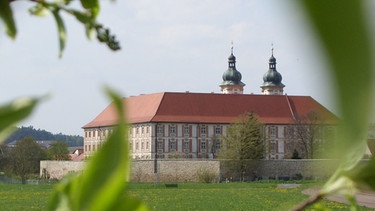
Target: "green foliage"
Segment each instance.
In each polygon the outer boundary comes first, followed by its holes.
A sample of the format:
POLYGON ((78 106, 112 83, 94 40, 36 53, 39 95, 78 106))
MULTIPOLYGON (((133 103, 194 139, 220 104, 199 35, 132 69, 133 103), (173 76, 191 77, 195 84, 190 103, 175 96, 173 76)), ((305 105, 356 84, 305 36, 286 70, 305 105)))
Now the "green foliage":
POLYGON ((2 20, 4 24, 7 35, 13 39, 15 38, 16 34, 16 28, 13 16, 13 14, 12 10, 10 6, 10 1, 8 1, 2 0, 4 1, 0 1, 0 17, 2 20))
POLYGON ((83 174, 73 177, 69 177, 60 184, 57 185, 56 190, 50 203, 49 210, 63 209, 74 210, 146 210, 145 206, 137 200, 128 198, 125 194, 126 182, 130 173, 130 169, 129 154, 127 138, 127 127, 124 118, 124 112, 121 98, 112 91, 108 89, 107 93, 112 98, 117 109, 119 119, 118 124, 114 131, 102 147, 90 160, 83 174))
POLYGON ((262 131, 263 125, 259 122, 256 114, 252 113, 247 113, 240 117, 240 119, 228 126, 226 134, 223 138, 223 142, 219 156, 220 159, 226 159, 234 161, 231 166, 232 170, 239 175, 240 180, 243 181, 246 173, 249 167, 249 160, 255 160, 262 159, 264 155, 264 145, 262 137, 262 131))
MULTIPOLYGON (((371 161, 364 167, 359 170, 355 167, 363 156, 366 148, 367 131, 369 120, 370 109, 372 108, 373 96, 372 92, 374 67, 373 60, 373 53, 370 30, 366 22, 366 18, 364 1, 342 1, 334 0, 330 1, 318 0, 313 1, 305 0, 300 3, 316 31, 316 35, 321 42, 326 55, 331 66, 331 72, 334 84, 338 87, 337 94, 337 101, 340 111, 340 116, 343 121, 339 129, 338 136, 337 155, 341 162, 336 172, 326 184, 321 191, 319 197, 334 193, 338 193, 347 197, 352 203, 353 195, 362 184, 366 184, 373 188, 370 181, 374 181, 374 175, 370 171, 374 172, 373 161, 371 161)), ((353 203, 353 210, 357 208, 355 203, 353 203)))
POLYGON ((40 164, 40 160, 46 159, 47 155, 45 151, 30 137, 26 137, 16 143, 15 147, 10 151, 9 162, 10 167, 13 174, 20 176, 23 184, 25 184, 29 174, 39 173, 40 164))
POLYGON ((52 143, 48 149, 48 155, 50 159, 55 160, 70 160, 70 157, 68 147, 66 143, 62 142, 61 142, 56 141, 52 143))
POLYGON ((200 182, 207 183, 213 183, 217 181, 218 179, 218 174, 209 169, 205 168, 201 168, 197 171, 197 175, 200 182))
POLYGON ((29 116, 40 100, 40 98, 22 98, 15 100, 7 104, 0 106, 0 143, 1 143, 12 133, 14 129, 14 125, 18 123, 22 120, 29 116))
MULTIPOLYGON (((69 6, 72 1, 71 0, 59 1, 40 1, 28 0, 34 3, 34 6, 29 9, 31 14, 40 17, 52 13, 56 23, 58 31, 59 45, 59 57, 61 57, 66 45, 66 29, 62 17, 60 13, 61 11, 74 16, 79 22, 83 24, 86 30, 86 34, 88 38, 91 38, 93 32, 95 31, 97 35, 97 39, 101 42, 105 43, 110 49, 115 51, 120 49, 120 46, 114 35, 111 35, 110 30, 104 27, 96 20, 100 10, 99 0, 81 0, 82 11, 76 10, 70 7, 69 6)), ((13 15, 12 9, 10 5, 13 1, 9 0, 0 1, 0 17, 4 24, 7 35, 13 39, 16 37, 16 26, 13 15)))
POLYGON ((259 159, 263 158, 264 154, 264 145, 262 141, 262 134, 261 130, 263 125, 258 121, 257 115, 253 113, 249 113, 239 117, 241 118, 227 127, 227 132, 225 136, 223 136, 223 145, 219 157, 225 159, 245 160, 246 159, 259 159))

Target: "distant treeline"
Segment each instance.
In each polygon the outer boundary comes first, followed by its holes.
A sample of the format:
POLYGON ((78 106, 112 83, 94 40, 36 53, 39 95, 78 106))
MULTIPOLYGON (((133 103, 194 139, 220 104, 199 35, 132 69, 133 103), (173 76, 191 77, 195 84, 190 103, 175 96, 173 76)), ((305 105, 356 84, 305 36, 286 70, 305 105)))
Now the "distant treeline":
POLYGON ((5 141, 5 143, 9 143, 16 140, 20 140, 25 137, 32 137, 35 139, 33 140, 58 141, 64 142, 70 147, 83 146, 83 138, 82 136, 74 135, 65 135, 61 133, 55 134, 51 134, 53 133, 43 130, 39 129, 35 129, 32 125, 27 127, 23 127, 17 128, 15 132, 5 141))

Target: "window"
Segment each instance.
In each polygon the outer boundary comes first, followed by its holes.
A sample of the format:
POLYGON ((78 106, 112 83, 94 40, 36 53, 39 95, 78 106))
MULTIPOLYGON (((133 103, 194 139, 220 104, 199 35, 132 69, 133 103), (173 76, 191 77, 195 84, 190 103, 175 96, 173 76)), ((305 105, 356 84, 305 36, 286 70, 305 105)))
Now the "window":
POLYGON ((184 142, 184 149, 187 150, 189 149, 189 142, 184 142))
POLYGON ((141 128, 141 133, 144 134, 144 127, 141 128))
POLYGON ((149 127, 146 127, 146 133, 149 133, 149 127))
POLYGON ((270 145, 270 153, 274 154, 275 152, 276 154, 276 144, 273 142, 271 142, 270 145))
POLYGON ((162 150, 163 148, 163 142, 162 141, 158 141, 158 145, 157 146, 158 150, 162 150))
POLYGON ((171 151, 172 151, 176 149, 176 143, 173 139, 170 143, 170 147, 171 151))
POLYGON ((221 128, 220 127, 216 127, 215 130, 215 134, 221 134, 221 128))
POLYGON ((93 145, 93 151, 95 151, 95 145, 93 145))
POLYGON ((91 131, 89 131, 89 137, 91 137, 91 131))
POLYGON ((189 126, 185 126, 184 129, 184 134, 189 134, 189 126))
POLYGON ((175 126, 173 125, 174 126, 170 126, 170 133, 175 133, 175 126))
POLYGON ((136 134, 140 133, 139 132, 139 128, 136 128, 136 134))
POLYGON ((220 150, 220 146, 221 148, 220 144, 220 140, 216 140, 216 150, 220 150))
POLYGON ((141 148, 143 151, 144 147, 144 142, 142 142, 141 144, 141 148))
POLYGON ((136 150, 138 150, 139 144, 140 143, 136 142, 136 150))
POLYGON ((158 125, 157 127, 157 131, 158 133, 162 133, 163 132, 163 128, 162 125, 158 125))
POLYGON ((149 149, 149 142, 146 142, 146 149, 149 149))
POLYGON ((206 128, 207 127, 203 126, 201 128, 201 134, 206 134, 206 128))
POLYGON ((270 127, 270 135, 272 136, 276 136, 276 127, 270 127))
POLYGON ((201 149, 206 149, 206 143, 207 142, 203 141, 201 143, 201 149))

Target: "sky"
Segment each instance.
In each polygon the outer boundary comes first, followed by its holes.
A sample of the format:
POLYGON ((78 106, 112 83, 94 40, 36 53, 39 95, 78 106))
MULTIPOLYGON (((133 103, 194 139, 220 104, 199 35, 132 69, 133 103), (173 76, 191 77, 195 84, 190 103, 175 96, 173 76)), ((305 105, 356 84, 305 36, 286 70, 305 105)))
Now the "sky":
POLYGON ((31 16, 28 12, 29 4, 25 1, 12 3, 18 31, 16 40, 9 39, 4 33, 0 33, 0 104, 25 96, 41 96, 51 93, 51 98, 42 102, 30 118, 23 122, 18 126, 31 126, 52 132, 73 135, 83 135, 82 127, 96 117, 111 101, 104 95, 103 86, 107 85, 118 91, 125 97, 162 92, 177 92, 220 93, 219 85, 222 81, 222 75, 228 67, 228 60, 233 42, 234 54, 237 59, 236 68, 242 75, 242 80, 245 84, 244 94, 261 94, 260 86, 263 82, 263 75, 267 70, 272 47, 277 63, 277 70, 283 75, 284 93, 291 95, 305 95, 310 96, 332 111, 335 111, 334 99, 334 88, 327 70, 326 62, 313 33, 306 21, 300 8, 291 1, 265 0, 157 0, 118 0, 114 2, 101 0, 101 10, 98 21, 109 27, 120 41, 122 50, 114 52, 94 39, 90 41, 86 38, 84 28, 73 18, 67 15, 63 15, 67 32, 67 45, 62 58, 58 58, 58 42, 56 25, 51 15, 42 18, 31 16))

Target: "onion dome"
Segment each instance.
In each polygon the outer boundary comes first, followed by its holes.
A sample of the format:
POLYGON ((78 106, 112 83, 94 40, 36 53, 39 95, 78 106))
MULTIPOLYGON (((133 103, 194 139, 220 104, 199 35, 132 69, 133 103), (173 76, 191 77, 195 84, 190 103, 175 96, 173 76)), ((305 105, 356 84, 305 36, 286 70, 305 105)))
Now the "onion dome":
POLYGON ((240 72, 236 70, 236 58, 233 54, 233 46, 231 54, 228 59, 228 69, 224 72, 222 77, 223 81, 220 85, 232 85, 230 84, 237 85, 245 85, 242 81, 241 83, 242 76, 240 72))
POLYGON ((274 86, 285 87, 285 85, 281 83, 282 79, 282 77, 280 73, 276 70, 276 59, 273 55, 273 51, 272 49, 272 54, 269 60, 269 69, 263 76, 263 80, 264 82, 261 87, 262 87, 274 86))

